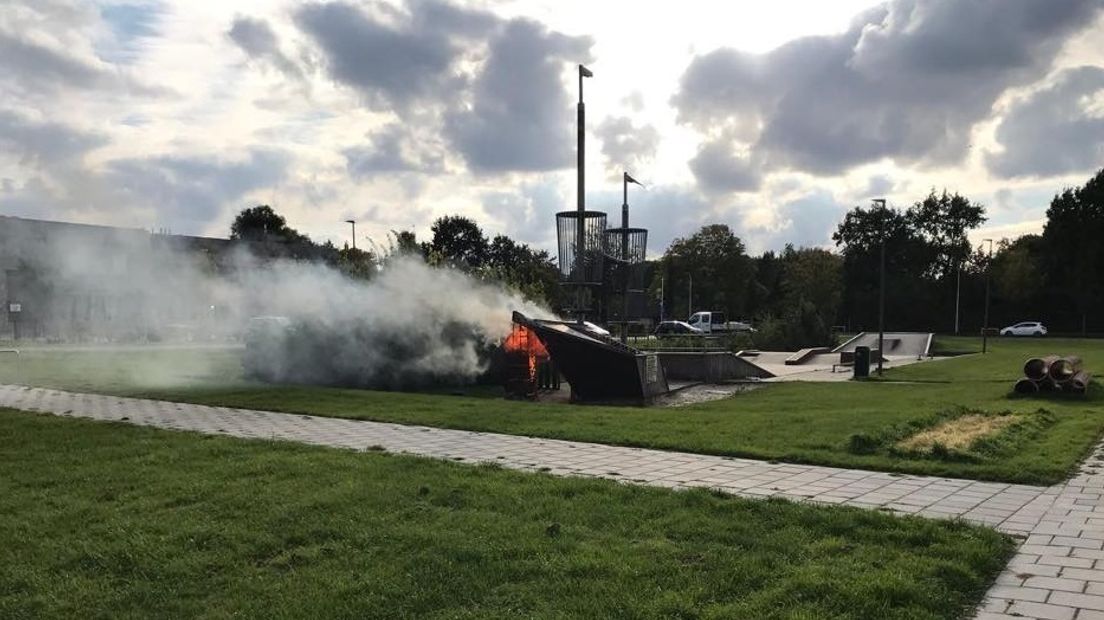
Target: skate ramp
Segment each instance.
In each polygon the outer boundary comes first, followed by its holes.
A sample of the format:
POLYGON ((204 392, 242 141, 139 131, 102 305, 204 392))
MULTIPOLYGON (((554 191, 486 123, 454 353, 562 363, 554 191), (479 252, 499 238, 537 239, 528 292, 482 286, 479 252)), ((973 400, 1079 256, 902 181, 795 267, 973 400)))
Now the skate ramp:
MULTIPOLYGON (((885 350, 882 355, 886 358, 919 358, 930 357, 931 344, 934 334, 922 332, 885 332, 883 338, 885 350)), ((878 332, 862 332, 841 345, 832 350, 832 353, 853 353, 858 346, 865 346, 876 352, 878 348, 878 332)))

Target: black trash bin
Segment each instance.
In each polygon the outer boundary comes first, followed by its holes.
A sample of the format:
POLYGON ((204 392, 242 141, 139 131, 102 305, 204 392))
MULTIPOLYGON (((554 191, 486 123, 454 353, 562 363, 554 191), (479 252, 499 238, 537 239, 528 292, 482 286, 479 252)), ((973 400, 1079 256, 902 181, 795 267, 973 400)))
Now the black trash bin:
POLYGON ((859 346, 855 348, 854 361, 854 378, 867 378, 870 374, 870 367, 871 351, 870 347, 864 346, 859 346))

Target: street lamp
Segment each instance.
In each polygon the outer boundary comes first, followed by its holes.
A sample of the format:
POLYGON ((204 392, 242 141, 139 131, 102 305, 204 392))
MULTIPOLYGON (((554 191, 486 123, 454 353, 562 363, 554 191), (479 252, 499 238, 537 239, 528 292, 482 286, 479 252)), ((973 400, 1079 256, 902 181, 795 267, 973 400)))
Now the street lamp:
POLYGON ((575 262, 577 285, 577 319, 580 324, 584 321, 585 315, 583 308, 583 291, 585 284, 585 275, 582 261, 585 248, 585 106, 583 100, 583 79, 593 77, 593 73, 582 64, 578 65, 579 99, 577 106, 577 218, 575 262))
POLYGON ((883 366, 884 354, 884 331, 885 297, 886 276, 885 269, 886 223, 886 218, 888 214, 886 203, 886 199, 881 198, 871 200, 875 204, 880 205, 881 219, 880 275, 879 296, 879 314, 878 323, 879 327, 878 346, 878 375, 882 376, 884 371, 883 366))
POLYGON ((993 239, 983 239, 983 243, 988 242, 989 246, 988 260, 986 266, 985 293, 985 305, 982 334, 983 340, 983 353, 987 353, 987 340, 989 328, 990 287, 990 280, 992 257, 993 239))
POLYGON ((960 303, 961 277, 962 263, 960 259, 958 266, 956 278, 956 295, 955 308, 954 331, 956 336, 960 333, 960 303))
POLYGON ((352 228, 352 249, 356 251, 356 241, 355 224, 355 220, 349 219, 344 222, 351 224, 352 228))

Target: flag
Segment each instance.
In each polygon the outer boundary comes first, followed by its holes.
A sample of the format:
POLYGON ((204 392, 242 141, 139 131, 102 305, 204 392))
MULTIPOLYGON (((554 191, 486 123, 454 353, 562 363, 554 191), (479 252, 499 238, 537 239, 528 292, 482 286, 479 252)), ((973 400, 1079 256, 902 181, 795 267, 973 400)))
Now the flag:
POLYGON ((593 73, 588 69, 584 66, 580 64, 579 69, 580 75, 583 77, 593 77, 593 73))
POLYGON ((624 174, 624 178, 625 182, 630 183, 634 183, 643 187, 644 185, 632 177, 626 171, 624 174))

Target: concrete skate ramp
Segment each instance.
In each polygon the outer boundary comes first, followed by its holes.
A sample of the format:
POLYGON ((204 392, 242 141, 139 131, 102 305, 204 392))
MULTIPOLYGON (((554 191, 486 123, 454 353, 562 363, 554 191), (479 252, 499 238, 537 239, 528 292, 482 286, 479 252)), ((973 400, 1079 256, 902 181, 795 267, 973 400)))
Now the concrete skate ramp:
POLYGON ((699 352, 657 352, 668 379, 714 383, 755 378, 769 378, 775 376, 771 372, 753 362, 726 351, 703 351, 699 352))
MULTIPOLYGON (((883 337, 885 349, 883 353, 885 358, 904 357, 910 357, 914 358, 929 357, 933 334, 920 332, 885 332, 883 337)), ((832 353, 847 352, 853 353, 858 346, 865 346, 876 352, 878 348, 878 332, 862 332, 833 350, 832 353)))

